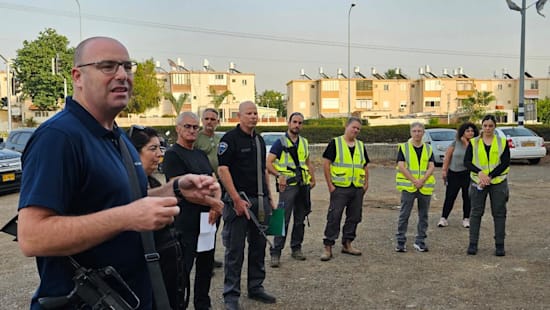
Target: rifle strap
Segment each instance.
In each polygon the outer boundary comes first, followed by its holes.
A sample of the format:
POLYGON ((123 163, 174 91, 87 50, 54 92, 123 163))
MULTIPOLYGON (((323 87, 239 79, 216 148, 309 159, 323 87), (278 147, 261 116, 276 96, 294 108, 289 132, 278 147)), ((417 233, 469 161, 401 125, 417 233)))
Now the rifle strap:
POLYGON ((263 200, 264 192, 263 194, 262 165, 262 149, 261 151, 262 144, 261 144, 257 133, 256 132, 255 139, 257 154, 257 176, 258 198, 258 218, 261 223, 265 221, 264 198, 263 200))
MULTIPOLYGON (((171 309, 164 283, 161 269, 159 261, 160 256, 156 250, 153 232, 151 231, 145 231, 141 233, 142 244, 144 251, 153 290, 156 309, 171 309)), ((120 149, 123 161, 127 171, 132 194, 132 199, 135 200, 142 198, 143 196, 139 185, 135 166, 127 146, 122 137, 121 134, 118 139, 120 149)))

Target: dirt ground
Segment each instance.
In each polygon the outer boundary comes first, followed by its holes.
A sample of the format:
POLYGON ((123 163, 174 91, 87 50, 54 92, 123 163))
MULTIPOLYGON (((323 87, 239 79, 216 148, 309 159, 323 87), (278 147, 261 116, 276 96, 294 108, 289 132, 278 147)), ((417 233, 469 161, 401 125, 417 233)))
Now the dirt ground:
MULTIPOLYGON (((277 296, 277 304, 264 305, 246 298, 246 272, 243 273, 241 306, 246 309, 550 309, 550 295, 547 290, 550 279, 550 214, 547 209, 550 178, 550 155, 538 165, 512 164, 509 182, 511 192, 508 207, 506 257, 494 257, 493 226, 489 208, 483 218, 478 255, 467 256, 468 230, 461 226, 462 213, 460 197, 457 201, 449 219, 450 227, 438 228, 436 224, 440 216, 444 197, 440 168, 436 168, 437 186, 431 205, 427 244, 431 251, 424 253, 413 251, 412 244, 416 232, 417 214, 414 210, 409 223, 408 242, 408 253, 394 252, 396 224, 398 215, 399 196, 394 186, 394 166, 390 163, 374 163, 370 165, 370 186, 365 198, 362 222, 358 228, 355 246, 363 251, 363 256, 355 257, 340 253, 341 246, 338 241, 334 249, 334 259, 328 262, 321 262, 322 240, 329 195, 321 171, 317 170, 318 186, 312 191, 313 211, 310 217, 311 227, 307 227, 303 250, 308 259, 304 262, 292 260, 288 247, 283 250, 280 269, 269 268, 269 255, 266 255, 266 290, 277 296)), ((0 234, 0 309, 28 309, 28 302, 38 282, 34 259, 23 257, 16 245, 8 235, 0 234)), ((18 193, 0 196, 0 223, 4 223, 15 214, 18 193)), ((211 291, 214 309, 222 309, 223 269, 216 269, 211 291)), ((217 259, 223 259, 223 249, 218 241, 217 259)))

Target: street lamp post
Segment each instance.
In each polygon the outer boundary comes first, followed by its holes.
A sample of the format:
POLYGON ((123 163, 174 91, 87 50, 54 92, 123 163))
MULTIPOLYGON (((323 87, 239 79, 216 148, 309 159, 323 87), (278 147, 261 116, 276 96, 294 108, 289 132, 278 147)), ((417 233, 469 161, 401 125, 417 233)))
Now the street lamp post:
POLYGON ((11 90, 10 67, 10 61, 0 54, 0 57, 4 62, 6 66, 6 88, 7 92, 6 96, 7 98, 8 118, 8 131, 9 133, 12 129, 12 123, 11 102, 11 90))
POLYGON ((79 16, 79 29, 80 41, 82 41, 82 22, 81 13, 81 9, 80 5, 79 0, 75 0, 77 4, 78 8, 79 16))
POLYGON ((352 8, 356 6, 357 5, 353 2, 350 6, 348 13, 348 47, 347 45, 348 51, 347 59, 348 61, 348 77, 347 75, 348 81, 348 110, 348 117, 351 117, 351 87, 350 89, 351 83, 351 74, 350 53, 350 22, 351 12, 352 8))
POLYGON ((525 32, 526 14, 526 10, 536 3, 537 12, 544 17, 544 15, 540 12, 544 5, 547 0, 538 0, 532 4, 526 7, 526 0, 522 0, 522 6, 520 7, 515 3, 511 0, 506 0, 508 5, 511 10, 519 11, 521 15, 521 28, 520 63, 519 92, 518 115, 518 125, 523 127, 524 123, 524 95, 525 73, 525 32))

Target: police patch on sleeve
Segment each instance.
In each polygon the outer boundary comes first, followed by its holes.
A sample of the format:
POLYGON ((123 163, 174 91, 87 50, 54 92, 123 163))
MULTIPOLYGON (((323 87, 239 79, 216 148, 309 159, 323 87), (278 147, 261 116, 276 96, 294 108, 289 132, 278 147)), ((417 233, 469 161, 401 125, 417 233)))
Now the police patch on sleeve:
POLYGON ((228 144, 225 142, 221 142, 218 147, 218 155, 223 155, 224 153, 228 148, 228 144))

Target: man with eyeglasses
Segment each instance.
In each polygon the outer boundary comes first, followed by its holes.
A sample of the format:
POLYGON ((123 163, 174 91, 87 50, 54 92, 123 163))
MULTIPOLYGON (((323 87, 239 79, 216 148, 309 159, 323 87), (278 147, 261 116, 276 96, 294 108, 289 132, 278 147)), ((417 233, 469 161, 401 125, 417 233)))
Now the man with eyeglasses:
MULTIPOLYGON (((211 303, 209 294, 214 258, 214 249, 197 252, 197 244, 201 227, 201 216, 208 216, 210 224, 214 224, 221 215, 221 208, 216 210, 203 205, 182 200, 178 203, 181 213, 176 217, 175 226, 180 236, 180 241, 184 246, 184 267, 188 275, 190 274, 194 263, 195 265, 194 296, 193 301, 194 309, 211 309, 211 303)), ((214 172, 205 153, 195 148, 194 143, 197 138, 199 127, 199 117, 191 112, 183 112, 177 117, 176 124, 177 140, 175 144, 166 151, 164 163, 166 180, 168 181, 181 175, 192 174, 213 175, 214 172)))
MULTIPOLYGON (((220 137, 215 134, 215 131, 219 123, 219 114, 217 110, 213 108, 208 108, 203 111, 201 120, 202 124, 202 130, 198 134, 196 141, 194 143, 194 147, 205 152, 209 160, 211 166, 214 172, 217 172, 218 165, 217 150, 220 141, 220 137)), ((214 259, 214 267, 219 268, 223 267, 223 263, 214 259)), ((217 227, 219 228, 220 220, 218 219, 217 223, 217 227)))
MULTIPOLYGON (((43 309, 38 298, 67 296, 74 288, 72 269, 67 256, 71 257, 85 268, 99 269, 108 266, 114 267, 139 299, 139 309, 152 309, 152 285, 149 275, 139 232, 159 229, 172 222, 179 211, 176 196, 207 205, 217 205, 222 203, 217 197, 221 194, 219 185, 211 176, 185 175, 161 187, 147 191, 147 180, 137 152, 128 138, 116 124, 114 120, 118 113, 126 107, 132 93, 134 63, 130 59, 127 49, 117 40, 106 37, 94 37, 83 41, 75 48, 74 65, 71 71, 74 88, 74 96, 66 98, 65 108, 38 128, 28 143, 22 159, 24 169, 19 206, 18 237, 20 248, 25 256, 36 256, 40 284, 31 301, 31 309, 43 309), (134 200, 130 178, 121 151, 122 144, 128 146, 128 155, 134 163, 137 182, 144 198, 134 200)), ((135 305, 129 294, 118 285, 113 285, 113 289, 130 303, 135 305)), ((67 309, 78 309, 81 304, 71 299, 67 309)))
POLYGON ((292 232, 290 244, 292 253, 291 257, 299 261, 303 261, 307 259, 303 254, 301 248, 304 236, 305 218, 311 210, 310 189, 315 186, 314 170, 309 159, 309 147, 307 139, 301 136, 300 132, 303 127, 304 116, 298 112, 294 112, 289 116, 288 123, 288 129, 284 136, 273 143, 267 158, 267 168, 271 174, 276 175, 279 194, 279 208, 284 208, 285 212, 285 235, 274 237, 274 247, 271 251, 271 267, 277 268, 280 264, 280 256, 286 240, 286 235, 292 213, 294 215, 293 220, 292 232))
POLYGON ((259 232, 258 227, 250 220, 252 212, 260 222, 266 223, 273 207, 273 201, 268 187, 269 179, 266 168, 265 141, 255 130, 258 120, 257 106, 252 101, 245 101, 240 104, 238 113, 239 123, 236 128, 229 131, 222 137, 218 150, 218 157, 219 163, 218 174, 226 192, 224 196, 225 206, 223 212, 224 227, 222 233, 223 243, 225 247, 224 277, 224 299, 225 309, 230 310, 239 309, 241 274, 244 257, 245 242, 248 238, 248 272, 247 283, 248 297, 263 303, 275 303, 277 298, 265 292, 263 285, 265 278, 265 253, 266 241, 259 232))

